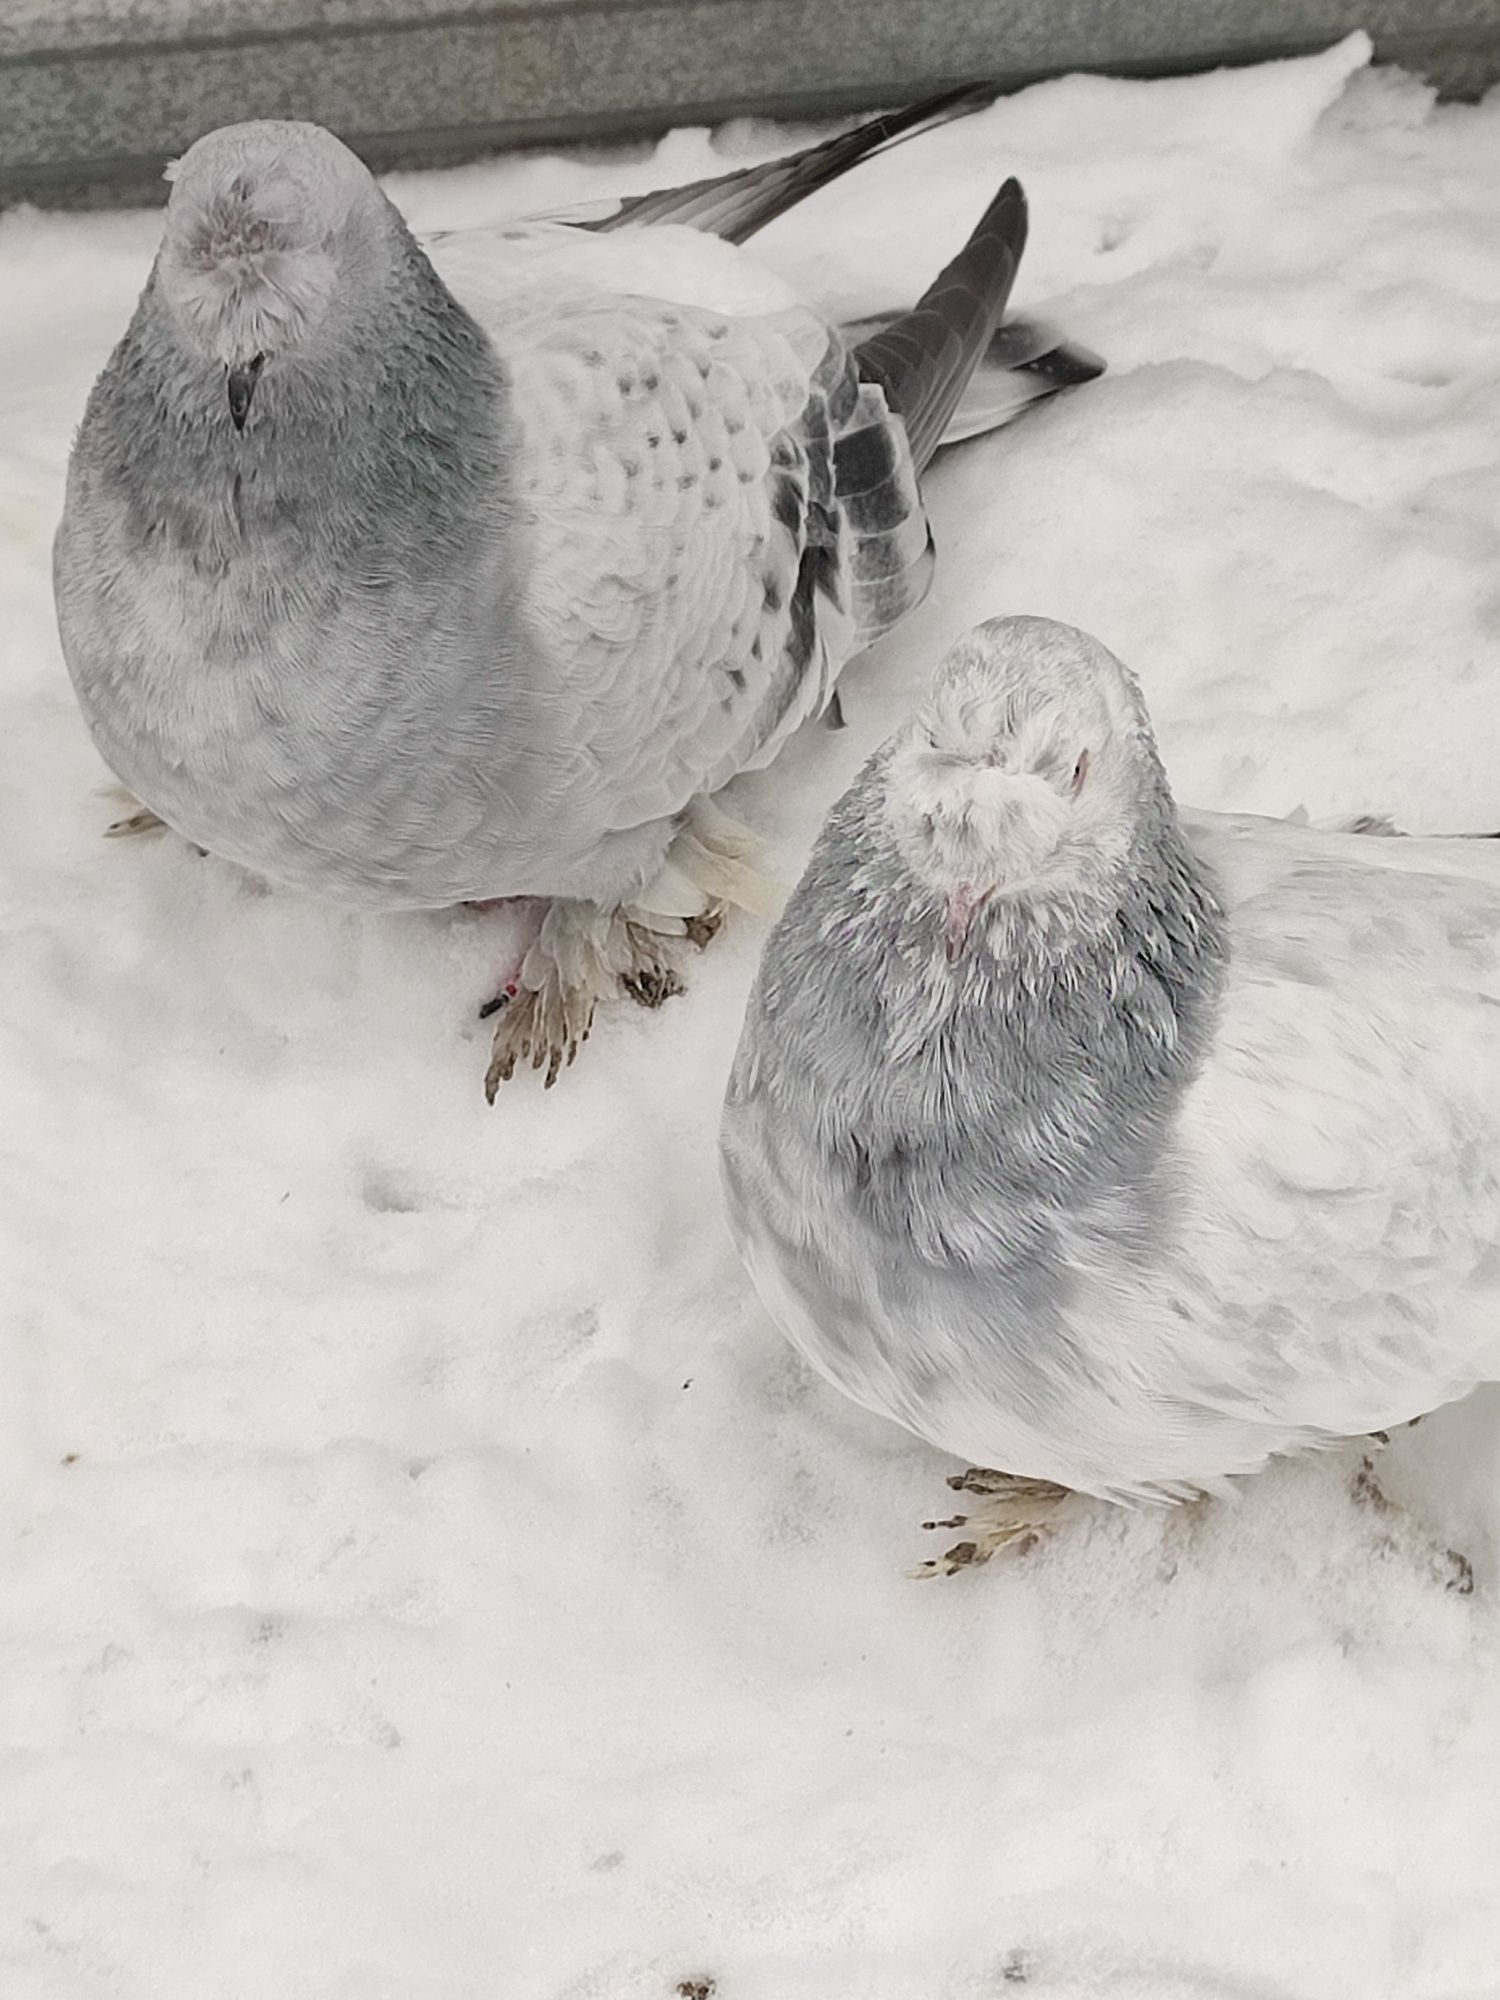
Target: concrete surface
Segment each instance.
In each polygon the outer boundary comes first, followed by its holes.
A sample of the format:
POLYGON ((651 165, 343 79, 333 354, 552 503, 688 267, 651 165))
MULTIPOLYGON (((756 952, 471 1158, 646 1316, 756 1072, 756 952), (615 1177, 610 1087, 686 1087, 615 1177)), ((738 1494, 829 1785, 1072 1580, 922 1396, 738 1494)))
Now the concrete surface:
POLYGON ((1074 68, 1139 73, 1200 68, 1323 46, 1356 26, 1370 29, 1381 55, 1421 71, 1450 93, 1475 96, 1500 76, 1500 0, 1096 0, 596 0, 78 0, 0 0, 0 199, 70 200, 149 197, 165 160, 211 126, 251 116, 304 116, 332 126, 378 166, 445 161, 545 139, 621 136, 746 113, 815 113, 895 102, 958 79, 994 78, 1016 83, 1074 68))

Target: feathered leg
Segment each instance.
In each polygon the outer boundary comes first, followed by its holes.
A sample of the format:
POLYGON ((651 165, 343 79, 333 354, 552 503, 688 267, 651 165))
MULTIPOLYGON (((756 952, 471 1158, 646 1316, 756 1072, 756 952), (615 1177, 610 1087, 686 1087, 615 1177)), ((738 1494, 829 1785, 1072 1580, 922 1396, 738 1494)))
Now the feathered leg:
POLYGON ((982 1503, 969 1511, 922 1523, 925 1530, 966 1529, 966 1535, 941 1555, 925 1562, 911 1574, 919 1578, 956 1574, 959 1570, 984 1564, 1003 1549, 1022 1554, 1054 1529, 1059 1509, 1074 1496, 1069 1489, 1050 1482, 1025 1479, 983 1468, 971 1468, 946 1480, 951 1490, 977 1495, 982 1503))
POLYGON ((533 1069, 545 1068, 544 1086, 549 1089, 589 1035, 598 1003, 622 988, 646 1005, 659 1005, 681 986, 651 935, 622 912, 583 902, 558 900, 548 906, 537 938, 504 991, 481 1012, 499 1013, 485 1082, 486 1098, 493 1103, 499 1084, 512 1078, 517 1064, 529 1059, 533 1069))
POLYGON ((484 1088, 489 1102, 522 1062, 543 1070, 549 1089, 588 1037, 598 1004, 618 992, 653 1010, 685 989, 670 952, 677 939, 704 947, 718 931, 730 902, 769 915, 779 910, 782 892, 750 864, 757 839, 704 799, 687 810, 657 878, 633 903, 613 909, 582 901, 556 900, 548 906, 537 938, 500 994, 481 1011, 484 1018, 499 1014, 484 1088))

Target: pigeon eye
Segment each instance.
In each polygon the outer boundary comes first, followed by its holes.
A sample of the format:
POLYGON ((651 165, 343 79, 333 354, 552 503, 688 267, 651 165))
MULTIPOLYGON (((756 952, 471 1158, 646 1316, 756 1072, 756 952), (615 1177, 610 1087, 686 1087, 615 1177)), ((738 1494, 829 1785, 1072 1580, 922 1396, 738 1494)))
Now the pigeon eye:
POLYGON ((1070 791, 1075 798, 1081 790, 1086 779, 1089 767, 1089 753, 1086 748, 1079 756, 1072 775, 1070 791))

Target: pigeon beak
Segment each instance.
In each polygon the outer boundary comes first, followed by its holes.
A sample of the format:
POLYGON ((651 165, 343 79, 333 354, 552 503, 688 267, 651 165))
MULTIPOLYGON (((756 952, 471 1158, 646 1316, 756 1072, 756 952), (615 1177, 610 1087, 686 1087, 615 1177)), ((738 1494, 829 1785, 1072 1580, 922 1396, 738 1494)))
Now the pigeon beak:
POLYGON ((974 918, 989 899, 991 890, 976 890, 971 884, 962 884, 947 897, 944 941, 946 961, 951 965, 956 964, 964 952, 974 918))
POLYGON ((243 432, 249 409, 264 362, 264 354, 257 354, 245 363, 229 368, 227 372, 227 390, 230 415, 237 432, 243 432))

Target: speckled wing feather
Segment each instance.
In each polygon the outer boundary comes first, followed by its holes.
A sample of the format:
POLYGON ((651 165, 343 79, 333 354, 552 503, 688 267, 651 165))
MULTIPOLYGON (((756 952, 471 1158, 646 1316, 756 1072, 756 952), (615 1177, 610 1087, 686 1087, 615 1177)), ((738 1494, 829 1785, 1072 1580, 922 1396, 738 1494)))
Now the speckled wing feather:
POLYGON ((615 833, 671 815, 741 771, 768 762, 791 731, 827 707, 842 664, 921 602, 931 578, 932 541, 916 478, 999 325, 1026 234, 1025 197, 1007 181, 964 246, 910 313, 854 350, 834 327, 798 304, 764 312, 709 309, 722 259, 734 262, 740 306, 755 267, 743 254, 683 229, 657 228, 594 239, 558 229, 539 237, 453 238, 433 247, 437 269, 488 334, 505 369, 519 438, 509 469, 528 547, 521 610, 570 711, 571 783, 586 787, 615 833), (663 278, 668 256, 691 302, 668 303, 627 286, 635 247, 663 278))
POLYGON ((591 762, 617 830, 670 814, 743 769, 768 761, 788 734, 826 705, 844 660, 924 595, 930 566, 929 534, 903 434, 879 389, 860 381, 853 357, 835 330, 800 306, 745 319, 650 299, 571 288, 534 274, 525 288, 476 290, 450 262, 447 274, 490 334, 508 374, 521 441, 513 470, 528 549, 524 611, 577 715, 578 758, 591 762))
POLYGON ((1185 1099, 1175 1134, 1197 1219, 1185 1275, 1202 1297, 1185 1303, 1226 1338, 1193 1354, 1203 1365, 1187 1396, 1237 1414, 1272 1413, 1282 1423, 1348 1431, 1392 1421, 1461 1393, 1500 1368, 1500 1187, 1493 1136, 1500 1113, 1500 856, 1487 844, 1343 837, 1273 822, 1183 815, 1192 844, 1214 869, 1231 911, 1233 952, 1211 1058, 1185 1099), (1255 1328, 1241 1346, 1235 1327, 1255 1328))

